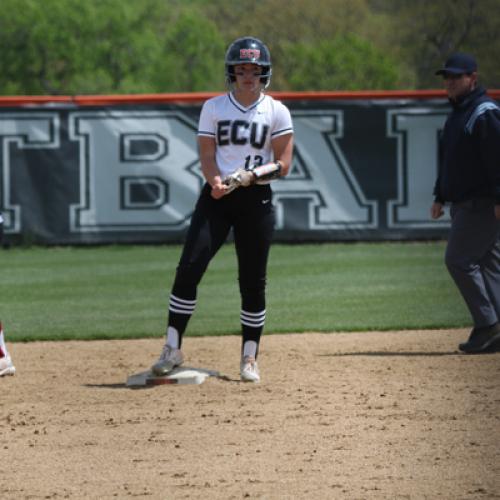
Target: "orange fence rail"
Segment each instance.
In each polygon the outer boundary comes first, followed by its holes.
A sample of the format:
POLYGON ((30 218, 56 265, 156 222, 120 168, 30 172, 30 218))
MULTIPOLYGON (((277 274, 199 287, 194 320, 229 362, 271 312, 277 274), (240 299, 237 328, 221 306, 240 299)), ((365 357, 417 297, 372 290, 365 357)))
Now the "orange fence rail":
MULTIPOLYGON (((184 103, 199 103, 222 93, 210 92, 197 92, 193 93, 138 94, 120 95, 104 95, 48 96, 0 96, 0 107, 15 106, 53 104, 73 104, 84 106, 127 104, 184 103)), ((269 92, 269 94, 280 100, 345 100, 368 99, 423 99, 446 98, 445 90, 398 90, 396 91, 337 91, 333 92, 323 91, 291 92, 269 92)), ((489 95, 495 99, 500 99, 500 89, 493 89, 488 91, 489 95)))

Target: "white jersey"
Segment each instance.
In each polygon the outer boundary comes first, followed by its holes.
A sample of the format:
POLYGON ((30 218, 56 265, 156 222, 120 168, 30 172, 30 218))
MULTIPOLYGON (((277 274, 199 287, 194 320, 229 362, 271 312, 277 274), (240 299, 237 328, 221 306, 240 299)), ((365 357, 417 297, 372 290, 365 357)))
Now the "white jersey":
POLYGON ((222 178, 240 168, 251 169, 274 160, 271 141, 278 136, 294 133, 290 113, 288 109, 282 102, 275 100, 270 96, 262 94, 258 100, 247 108, 238 103, 231 93, 208 99, 203 105, 200 116, 198 130, 198 136, 213 138, 216 142, 216 162, 222 178))

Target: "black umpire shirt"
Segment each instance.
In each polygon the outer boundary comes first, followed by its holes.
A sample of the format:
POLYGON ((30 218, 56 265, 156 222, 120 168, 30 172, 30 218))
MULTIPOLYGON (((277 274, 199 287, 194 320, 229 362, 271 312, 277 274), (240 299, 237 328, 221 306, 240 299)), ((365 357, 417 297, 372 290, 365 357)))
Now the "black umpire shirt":
POLYGON ((440 203, 451 202, 460 202, 482 198, 494 198, 496 204, 500 204, 500 109, 497 103, 487 95, 485 89, 477 86, 472 92, 456 101, 449 100, 453 108, 445 124, 440 143, 439 173, 434 190, 435 201, 440 203))

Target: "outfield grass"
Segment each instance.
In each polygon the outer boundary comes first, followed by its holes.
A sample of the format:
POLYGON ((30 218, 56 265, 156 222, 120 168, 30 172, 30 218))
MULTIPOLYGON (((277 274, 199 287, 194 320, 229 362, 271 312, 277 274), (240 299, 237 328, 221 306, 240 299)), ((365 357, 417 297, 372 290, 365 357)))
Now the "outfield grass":
MULTIPOLYGON (((444 266, 444 242, 418 243, 366 243, 346 244, 274 245, 271 252, 268 281, 266 333, 316 331, 351 331, 463 327, 470 323, 468 313, 444 266)), ((40 247, 0 250, 0 315, 9 341, 158 337, 164 335, 169 293, 181 247, 171 246, 123 246, 44 248, 40 247)), ((197 308, 187 331, 191 335, 239 334, 239 295, 236 276, 236 260, 233 245, 223 247, 212 263, 199 288, 197 308)))

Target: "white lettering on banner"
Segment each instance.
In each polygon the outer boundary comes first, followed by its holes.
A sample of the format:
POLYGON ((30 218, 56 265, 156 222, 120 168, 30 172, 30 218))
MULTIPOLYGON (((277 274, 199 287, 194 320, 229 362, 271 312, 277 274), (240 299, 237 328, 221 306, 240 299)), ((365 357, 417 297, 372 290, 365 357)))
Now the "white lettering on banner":
POLYGON ((11 146, 15 145, 20 149, 54 149, 60 147, 60 121, 57 113, 23 113, 0 113, 0 138, 2 142, 2 157, 0 167, 2 192, 0 194, 0 209, 3 213, 4 221, 4 229, 6 233, 21 233, 21 207, 11 202, 10 194, 11 188, 11 146))
POLYGON ((323 111, 299 112, 293 113, 295 154, 292 167, 289 175, 273 185, 278 229, 302 229, 306 230, 345 229, 369 229, 378 227, 378 204, 367 200, 354 174, 337 141, 343 137, 343 111, 323 111), (300 218, 291 218, 292 212, 300 218))
POLYGON ((111 231, 137 231, 181 229, 187 226, 203 182, 196 143, 197 124, 179 111, 128 111, 90 112, 69 113, 70 140, 79 141, 80 202, 70 207, 70 226, 72 232, 111 231))
POLYGON ((438 171, 438 141, 439 131, 443 128, 447 113, 425 108, 407 108, 387 111, 387 135, 397 139, 397 199, 388 201, 387 210, 388 228, 430 228, 443 227, 449 225, 449 216, 433 221, 430 216, 430 208, 433 201, 433 190, 438 171))
POLYGON ((144 134, 122 134, 121 137, 122 145, 120 149, 121 157, 121 161, 129 161, 133 162, 142 161, 158 161, 168 154, 168 143, 167 139, 156 134, 142 133, 144 134))

